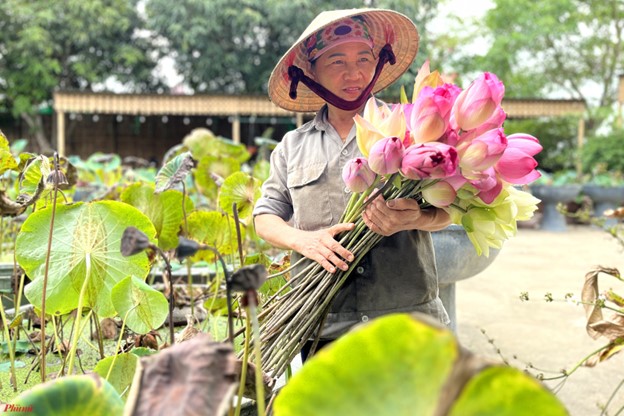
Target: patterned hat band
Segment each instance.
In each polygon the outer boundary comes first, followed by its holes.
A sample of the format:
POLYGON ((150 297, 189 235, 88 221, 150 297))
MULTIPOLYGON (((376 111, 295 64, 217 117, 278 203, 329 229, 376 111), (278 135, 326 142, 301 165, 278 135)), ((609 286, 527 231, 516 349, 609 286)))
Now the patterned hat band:
POLYGON ((315 60, 321 55, 328 50, 334 47, 347 42, 361 42, 366 44, 372 49, 374 45, 365 20, 364 16, 352 16, 336 22, 310 36, 303 42, 301 46, 310 63, 315 60))

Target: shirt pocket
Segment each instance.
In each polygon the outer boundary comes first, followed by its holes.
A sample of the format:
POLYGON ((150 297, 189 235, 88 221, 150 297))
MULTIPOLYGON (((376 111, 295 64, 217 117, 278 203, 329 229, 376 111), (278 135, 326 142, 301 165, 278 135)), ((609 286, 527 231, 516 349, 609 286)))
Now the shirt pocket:
POLYGON ((333 221, 329 196, 327 179, 327 165, 324 161, 319 163, 311 164, 301 167, 297 167, 292 169, 288 172, 287 185, 291 196, 293 208, 293 218, 295 227, 304 230, 315 230, 330 226, 333 221))

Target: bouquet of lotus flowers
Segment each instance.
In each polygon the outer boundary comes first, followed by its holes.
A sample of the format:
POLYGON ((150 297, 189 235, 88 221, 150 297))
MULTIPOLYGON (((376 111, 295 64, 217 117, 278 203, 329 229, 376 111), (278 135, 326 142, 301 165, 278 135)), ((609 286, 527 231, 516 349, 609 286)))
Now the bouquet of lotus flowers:
POLYGON ((385 200, 400 198, 415 198, 423 208, 434 206, 446 210, 454 223, 462 225, 479 255, 489 255, 489 248, 498 248, 517 231, 517 221, 531 219, 539 200, 516 188, 539 178, 535 156, 542 148, 537 139, 529 134, 505 135, 502 125, 506 116, 501 106, 505 86, 493 73, 483 73, 464 90, 453 84, 443 82, 437 71, 431 72, 426 61, 416 77, 412 102, 402 99, 402 103, 391 106, 371 98, 367 103, 362 115, 356 115, 357 141, 362 156, 349 161, 343 169, 343 180, 353 193, 340 222, 354 222, 356 227, 338 237, 341 244, 353 253, 356 258, 349 270, 331 274, 314 262, 290 280, 291 291, 278 294, 266 302, 261 318, 262 364, 275 376, 280 375, 308 339, 313 338, 321 326, 334 296, 359 260, 384 237, 368 229, 361 217, 367 202, 381 194, 385 200))

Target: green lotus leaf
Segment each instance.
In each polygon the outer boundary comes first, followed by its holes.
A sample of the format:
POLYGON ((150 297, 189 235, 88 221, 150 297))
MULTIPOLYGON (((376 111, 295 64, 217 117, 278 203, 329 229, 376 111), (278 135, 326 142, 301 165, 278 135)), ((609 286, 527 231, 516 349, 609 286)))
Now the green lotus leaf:
POLYGON ((177 156, 165 164, 158 172, 155 179, 156 189, 156 194, 167 190, 174 189, 177 185, 185 181, 186 178, 191 171, 195 164, 190 152, 186 152, 177 156))
POLYGON ((504 416, 531 416, 535 415, 564 416, 569 414, 558 399, 540 383, 533 378, 512 367, 495 366, 486 369, 474 376, 467 384, 452 408, 448 416, 475 416, 479 415, 504 416))
POLYGON ((35 194, 41 182, 47 178, 51 171, 51 166, 49 160, 46 156, 40 155, 35 158, 30 160, 30 161, 25 167, 22 173, 20 181, 20 193, 30 195, 35 194))
MULTIPOLYGON (((238 253, 238 246, 236 232, 236 225, 233 219, 217 211, 197 211, 190 214, 188 218, 189 238, 217 249, 223 255, 238 253)), ((216 256, 209 250, 201 250, 191 257, 191 262, 204 261, 212 262, 216 256)), ((241 228, 242 239, 244 242, 244 228, 241 228)))
POLYGON ((268 179, 270 172, 270 164, 267 160, 261 159, 254 164, 252 175, 262 183, 268 179))
POLYGON ((195 180, 203 195, 210 199, 215 200, 218 194, 218 190, 219 186, 216 181, 214 175, 219 178, 225 178, 234 173, 240 171, 241 167, 239 162, 232 158, 210 155, 204 155, 199 161, 195 173, 195 180))
POLYGON ((123 415, 124 405, 123 401, 112 385, 95 373, 89 375, 67 376, 40 384, 24 392, 10 402, 14 409, 3 413, 7 415, 22 416, 26 414, 36 416, 100 416, 123 415))
POLYGON ((276 397, 274 409, 276 416, 307 416, 364 415, 387 416, 412 415, 433 415, 441 389, 452 369, 454 359, 458 357, 459 348, 450 331, 429 326, 405 314, 395 314, 373 320, 368 325, 357 328, 317 353, 293 377, 276 397))
POLYGON ((499 415, 567 415, 566 411, 557 398, 533 378, 512 367, 495 366, 459 347, 451 331, 430 322, 430 318, 413 316, 406 314, 391 314, 374 320, 351 331, 313 356, 285 386, 275 399, 274 416, 296 416, 363 415, 380 416, 448 414, 454 416, 499 415))
POLYGON ((245 145, 239 143, 235 143, 231 140, 215 136, 210 130, 203 128, 199 128, 194 130, 183 139, 183 143, 191 152, 194 158, 200 159, 207 155, 218 156, 226 158, 233 158, 240 163, 247 161, 251 156, 245 145))
POLYGON ((259 180, 243 172, 236 172, 225 179, 219 193, 219 205, 224 212, 233 215, 233 204, 236 202, 238 217, 242 219, 250 216, 256 201, 261 196, 261 184, 259 180))
POLYGON ((5 171, 10 170, 17 169, 18 165, 12 153, 7 139, 0 130, 0 174, 4 173, 5 171))
POLYGON ((139 357, 133 353, 122 353, 115 356, 107 357, 99 361, 94 368, 94 372, 98 374, 112 385, 120 396, 124 396, 129 390, 132 384, 139 357))
MULTIPOLYGON (((59 315, 68 313, 77 307, 80 293, 84 283, 87 281, 83 305, 93 309, 101 318, 113 316, 115 312, 110 296, 111 290, 117 282, 129 275, 144 277, 149 273, 150 263, 145 252, 129 257, 123 257, 120 252, 120 243, 123 232, 129 226, 135 226, 154 241, 156 232, 150 220, 137 209, 125 203, 114 201, 100 201, 57 206, 49 265, 46 299, 46 313, 59 315)), ((25 294, 29 301, 38 308, 41 308, 47 248, 52 212, 52 206, 30 214, 23 224, 16 241, 16 259, 32 281, 25 288, 25 294)))
MULTIPOLYGON (((153 185, 145 183, 135 183, 127 188, 121 195, 121 201, 133 206, 143 213, 151 220, 157 231, 158 245, 162 250, 169 250, 178 246, 178 236, 183 223, 183 219, 182 200, 184 196, 180 191, 174 190, 168 190, 161 193, 155 193, 153 185)), ((189 197, 184 198, 185 206, 185 212, 188 213, 194 209, 194 205, 189 197)))
POLYGON ((120 281, 112 288, 111 295, 112 302, 119 316, 126 321, 126 325, 133 331, 140 334, 146 334, 151 330, 156 329, 163 324, 168 315, 168 302, 163 293, 154 289, 142 280, 133 276, 128 276, 120 281))

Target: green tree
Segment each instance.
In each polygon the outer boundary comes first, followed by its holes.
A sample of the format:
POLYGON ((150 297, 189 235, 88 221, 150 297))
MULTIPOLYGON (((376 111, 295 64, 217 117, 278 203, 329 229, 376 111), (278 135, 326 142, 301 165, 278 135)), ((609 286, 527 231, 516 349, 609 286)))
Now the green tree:
POLYGON ((113 79, 125 85, 130 92, 153 89, 157 86, 150 72, 156 65, 151 54, 151 40, 146 31, 139 31, 144 26, 137 9, 138 0, 2 0, 0 4, 0 102, 4 110, 22 119, 29 127, 30 132, 35 138, 40 151, 49 152, 52 148, 43 131, 39 108, 50 105, 54 89, 92 90, 106 80, 113 79))
MULTIPOLYGON (((425 22, 430 19, 435 8, 437 0, 370 0, 364 3, 360 0, 182 0, 175 2, 167 0, 148 0, 146 7, 149 28, 167 39, 166 53, 174 58, 177 71, 184 77, 184 81, 196 92, 215 92, 261 94, 266 93, 266 87, 271 71, 279 58, 290 47, 313 18, 323 10, 362 7, 373 7, 388 8, 404 13, 416 22, 422 35, 425 22)), ((412 73, 405 77, 412 80, 418 68, 415 63, 412 73)))
MULTIPOLYGON (((487 12, 484 21, 476 22, 482 27, 482 32, 491 42, 491 47, 483 53, 456 55, 456 68, 465 73, 471 71, 488 71, 496 73, 505 83, 507 97, 546 97, 553 93, 562 96, 562 91, 568 98, 585 100, 590 108, 590 127, 601 115, 605 108, 611 107, 616 100, 618 75, 624 72, 624 2, 620 0, 494 0, 494 7, 487 12)), ((460 36, 453 40, 445 37, 446 46, 470 39, 460 36)))

